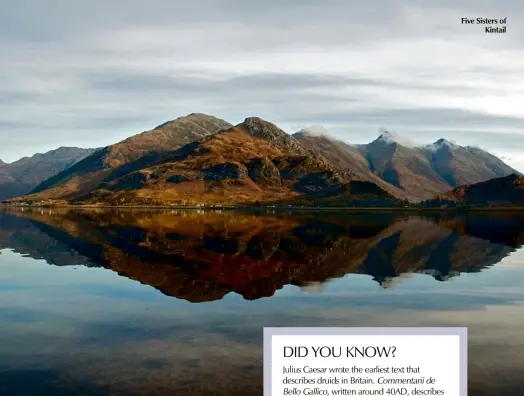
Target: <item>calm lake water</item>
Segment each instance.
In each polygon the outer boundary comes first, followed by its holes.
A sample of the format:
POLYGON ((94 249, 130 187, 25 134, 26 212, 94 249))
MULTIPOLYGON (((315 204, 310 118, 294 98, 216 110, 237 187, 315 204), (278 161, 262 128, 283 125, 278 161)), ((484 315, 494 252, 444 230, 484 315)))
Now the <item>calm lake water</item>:
POLYGON ((428 217, 385 213, 377 214, 247 213, 187 211, 66 211, 46 210, 0 211, 0 394, 17 396, 116 395, 262 395, 262 326, 469 326, 469 395, 524 395, 524 353, 524 216, 439 214, 428 217))

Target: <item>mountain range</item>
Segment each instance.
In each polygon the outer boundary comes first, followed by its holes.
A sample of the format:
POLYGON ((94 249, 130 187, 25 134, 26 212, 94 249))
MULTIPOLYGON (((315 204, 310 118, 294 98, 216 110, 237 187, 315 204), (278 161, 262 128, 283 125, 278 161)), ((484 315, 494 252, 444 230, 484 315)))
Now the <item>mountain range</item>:
POLYGON ((364 180, 370 180, 394 195, 412 201, 429 199, 439 194, 465 184, 472 184, 499 177, 507 176, 518 172, 493 155, 479 148, 459 146, 444 139, 440 139, 432 144, 423 146, 411 146, 399 139, 393 134, 386 131, 370 144, 352 145, 320 135, 301 131, 293 135, 302 145, 325 157, 340 169, 347 169, 354 172, 356 176, 364 180))
POLYGON ((24 195, 30 192, 45 180, 70 167, 96 151, 95 149, 85 149, 73 147, 61 147, 43 154, 38 153, 30 157, 24 157, 10 164, 0 161, 0 200, 12 198, 12 197, 24 195))
POLYGON ((352 145, 305 130, 289 135, 272 123, 256 117, 250 117, 236 126, 213 116, 194 113, 165 123, 153 129, 131 137, 119 143, 95 150, 63 148, 9 164, 0 165, 0 199, 24 196, 16 201, 87 204, 133 205, 152 204, 250 204, 259 203, 318 205, 387 206, 398 205, 402 200, 415 202, 434 198, 459 187, 513 175, 520 177, 518 172, 493 155, 479 148, 459 146, 444 139, 425 146, 413 146, 386 131, 369 144, 352 145))

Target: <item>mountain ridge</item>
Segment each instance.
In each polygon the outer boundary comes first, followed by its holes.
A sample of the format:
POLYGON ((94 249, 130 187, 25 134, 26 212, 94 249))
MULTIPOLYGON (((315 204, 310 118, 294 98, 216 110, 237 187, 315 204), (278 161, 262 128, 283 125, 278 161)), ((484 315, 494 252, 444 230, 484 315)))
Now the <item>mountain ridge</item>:
POLYGON ((443 138, 429 145, 408 145, 400 143, 407 141, 387 131, 371 142, 366 144, 352 145, 325 135, 310 134, 300 131, 293 135, 303 145, 327 158, 331 162, 337 164, 339 168, 352 168, 360 179, 372 181, 398 197, 414 202, 428 199, 462 185, 479 182, 519 172, 514 169, 495 156, 479 148, 468 146, 459 146, 443 138))
POLYGON ((319 201, 353 200, 357 197, 392 202, 395 198, 372 183, 353 181, 339 174, 323 159, 307 151, 294 139, 274 124, 255 117, 247 117, 244 122, 186 145, 172 152, 161 160, 106 182, 80 199, 82 203, 110 202, 114 204, 154 204, 219 203, 242 204, 292 202, 310 203, 311 199, 319 201))
MULTIPOLYGON (((395 133, 385 130, 370 143, 352 145, 333 138, 321 127, 303 129, 293 134, 287 133, 271 122, 252 116, 235 126, 224 120, 201 113, 192 113, 163 123, 150 130, 129 137, 117 143, 98 149, 80 157, 33 188, 23 199, 34 201, 105 203, 111 196, 111 202, 146 202, 179 201, 197 200, 205 195, 212 201, 222 202, 228 197, 238 203, 255 203, 262 198, 268 204, 268 195, 275 194, 274 202, 283 202, 278 199, 294 199, 307 197, 309 204, 315 199, 343 201, 344 196, 351 201, 355 195, 415 202, 431 199, 464 184, 472 184, 518 172, 493 155, 479 148, 459 146, 443 138, 431 144, 416 146, 395 133)), ((0 182, 11 183, 13 175, 5 172, 6 165, 0 167, 0 182)), ((54 151, 68 150, 64 146, 54 151)))

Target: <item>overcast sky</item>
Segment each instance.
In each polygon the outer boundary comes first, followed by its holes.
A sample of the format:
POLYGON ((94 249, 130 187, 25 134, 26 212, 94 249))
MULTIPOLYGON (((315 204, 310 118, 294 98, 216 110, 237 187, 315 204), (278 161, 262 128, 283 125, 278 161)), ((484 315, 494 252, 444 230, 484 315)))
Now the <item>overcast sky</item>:
POLYGON ((203 112, 237 123, 249 116, 259 116, 275 123, 290 133, 309 125, 322 125, 333 136, 352 143, 371 142, 382 128, 387 128, 417 143, 429 143, 443 136, 462 145, 477 145, 498 155, 522 171, 524 167, 524 1, 449 0, 438 1, 350 0, 196 0, 190 1, 146 0, 3 0, 0 21, 0 159, 8 161, 61 146, 102 147, 191 112, 203 112), (461 25, 461 17, 507 18, 507 34, 486 34, 482 25, 461 25))

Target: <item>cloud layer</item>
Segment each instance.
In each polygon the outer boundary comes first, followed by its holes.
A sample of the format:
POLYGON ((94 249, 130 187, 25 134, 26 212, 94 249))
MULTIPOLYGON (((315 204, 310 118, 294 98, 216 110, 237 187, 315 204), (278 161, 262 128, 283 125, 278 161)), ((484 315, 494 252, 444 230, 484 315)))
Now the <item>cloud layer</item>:
POLYGON ((428 143, 443 136, 460 144, 478 145, 506 158, 509 163, 524 171, 524 107, 524 47, 524 5, 517 1, 438 1, 384 1, 371 3, 343 0, 290 0, 270 3, 233 0, 201 0, 194 2, 160 0, 138 1, 99 0, 72 2, 53 0, 48 2, 4 0, 0 20, 0 139, 0 158, 11 161, 23 156, 65 145, 89 147, 107 145, 192 111, 212 114, 236 123, 253 114, 273 121, 290 133, 310 125, 322 125, 335 137, 358 144, 376 138, 379 128, 389 128, 417 143, 428 143), (485 34, 481 25, 460 25, 461 17, 507 18, 507 34, 485 34))

